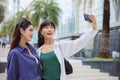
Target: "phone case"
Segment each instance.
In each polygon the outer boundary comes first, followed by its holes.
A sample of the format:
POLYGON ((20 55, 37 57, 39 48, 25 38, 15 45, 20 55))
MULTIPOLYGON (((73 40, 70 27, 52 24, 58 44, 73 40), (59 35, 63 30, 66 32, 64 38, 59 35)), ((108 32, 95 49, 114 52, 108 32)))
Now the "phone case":
POLYGON ((92 21, 88 16, 88 14, 84 14, 84 17, 85 21, 92 22, 92 21))

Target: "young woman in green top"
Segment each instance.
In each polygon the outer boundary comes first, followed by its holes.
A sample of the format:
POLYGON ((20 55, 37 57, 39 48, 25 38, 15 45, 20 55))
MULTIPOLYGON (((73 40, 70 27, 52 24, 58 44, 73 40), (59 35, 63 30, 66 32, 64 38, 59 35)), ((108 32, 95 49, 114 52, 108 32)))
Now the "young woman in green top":
POLYGON ((38 31, 38 42, 37 44, 39 48, 38 51, 40 58, 40 59, 42 63, 42 79, 45 80, 67 80, 66 73, 65 74, 64 56, 67 59, 71 56, 75 54, 75 53, 79 51, 86 46, 90 39, 91 38, 93 38, 96 34, 97 33, 96 26, 96 20, 94 16, 93 15, 89 15, 89 18, 92 20, 91 25, 92 25, 88 31, 79 38, 75 40, 71 41, 54 41, 53 37, 54 37, 55 30, 55 26, 53 22, 49 20, 45 20, 42 22, 38 31), (61 45, 61 49, 60 47, 61 45), (61 53, 62 52, 64 53, 61 53))

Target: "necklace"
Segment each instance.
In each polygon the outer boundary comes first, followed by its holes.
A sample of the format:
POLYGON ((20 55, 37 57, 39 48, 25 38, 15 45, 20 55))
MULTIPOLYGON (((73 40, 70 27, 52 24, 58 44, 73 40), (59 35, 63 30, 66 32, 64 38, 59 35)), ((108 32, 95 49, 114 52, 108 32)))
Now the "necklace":
POLYGON ((42 48, 42 52, 44 52, 44 53, 53 51, 53 44, 49 44, 51 45, 43 45, 42 48))

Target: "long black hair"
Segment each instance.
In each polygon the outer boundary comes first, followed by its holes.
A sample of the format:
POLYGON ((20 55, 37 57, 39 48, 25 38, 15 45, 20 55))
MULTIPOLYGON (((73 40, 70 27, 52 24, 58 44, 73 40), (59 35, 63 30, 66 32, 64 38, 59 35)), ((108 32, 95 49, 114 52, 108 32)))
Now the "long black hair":
POLYGON ((24 18, 22 18, 16 25, 15 29, 14 30, 12 39, 10 49, 10 51, 18 45, 21 38, 20 28, 22 28, 24 30, 30 26, 28 25, 32 25, 31 22, 24 18))
POLYGON ((40 47, 44 44, 44 37, 41 33, 41 30, 46 26, 50 25, 54 27, 55 30, 55 26, 53 22, 49 20, 44 20, 41 24, 38 31, 38 39, 37 46, 40 47))

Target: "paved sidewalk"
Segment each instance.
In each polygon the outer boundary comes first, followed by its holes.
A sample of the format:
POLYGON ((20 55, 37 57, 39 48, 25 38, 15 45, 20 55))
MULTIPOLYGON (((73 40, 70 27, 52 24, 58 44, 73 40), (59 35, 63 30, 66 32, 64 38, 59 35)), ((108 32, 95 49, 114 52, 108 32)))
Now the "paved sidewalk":
MULTIPOLYGON (((1 44, 0 46, 0 61, 5 62, 7 62, 7 57, 9 50, 9 45, 5 45, 7 46, 4 48, 2 48, 1 44)), ((0 73, 0 80, 6 80, 6 72, 4 73, 0 73)))
POLYGON ((3 49, 0 45, 0 61, 7 61, 7 57, 9 50, 9 45, 6 45, 5 49, 4 47, 3 49))

